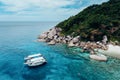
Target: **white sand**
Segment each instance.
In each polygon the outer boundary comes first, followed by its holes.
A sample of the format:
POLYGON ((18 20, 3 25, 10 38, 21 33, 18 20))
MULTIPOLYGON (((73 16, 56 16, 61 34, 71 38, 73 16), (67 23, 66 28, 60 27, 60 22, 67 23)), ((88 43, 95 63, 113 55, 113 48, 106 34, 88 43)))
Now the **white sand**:
POLYGON ((98 50, 98 52, 109 56, 119 58, 120 60, 120 46, 116 46, 115 44, 115 46, 110 44, 109 46, 108 44, 108 50, 98 50))

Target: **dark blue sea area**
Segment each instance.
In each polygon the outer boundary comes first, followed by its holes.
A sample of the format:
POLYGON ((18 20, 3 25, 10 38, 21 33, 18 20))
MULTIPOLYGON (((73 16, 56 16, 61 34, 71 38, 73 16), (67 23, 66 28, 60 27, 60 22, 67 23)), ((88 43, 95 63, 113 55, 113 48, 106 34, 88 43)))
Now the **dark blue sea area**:
POLYGON ((114 59, 109 57, 108 61, 106 62, 102 62, 96 61, 89 59, 89 54, 87 53, 82 53, 80 48, 72 47, 74 48, 69 48, 64 44, 56 44, 55 46, 47 45, 46 43, 42 42, 37 42, 36 40, 39 34, 40 34, 43 32, 48 30, 53 27, 58 23, 56 22, 0 22, 0 80, 120 80, 120 60, 114 59), (32 68, 30 68, 24 65, 24 57, 25 57, 31 54, 35 54, 36 53, 40 53, 46 58, 47 62, 47 64, 38 67, 32 68))

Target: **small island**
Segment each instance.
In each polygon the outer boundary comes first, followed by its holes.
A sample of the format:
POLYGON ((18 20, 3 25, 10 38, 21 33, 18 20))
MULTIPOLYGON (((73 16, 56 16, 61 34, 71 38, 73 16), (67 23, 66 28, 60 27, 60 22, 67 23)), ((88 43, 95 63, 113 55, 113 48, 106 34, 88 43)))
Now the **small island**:
POLYGON ((57 43, 63 43, 68 44, 69 47, 75 47, 73 46, 79 47, 83 49, 83 53, 85 51, 89 51, 90 53, 90 58, 97 60, 104 61, 108 60, 106 59, 108 58, 104 55, 107 55, 118 58, 120 59, 120 38, 120 0, 110 0, 110 1, 103 3, 100 5, 94 5, 90 6, 79 13, 77 15, 73 16, 72 16, 68 19, 60 23, 51 29, 49 31, 45 32, 39 36, 38 37, 38 41, 42 41, 46 42, 50 45, 54 45, 57 43), (112 48, 112 52, 111 50, 112 48))

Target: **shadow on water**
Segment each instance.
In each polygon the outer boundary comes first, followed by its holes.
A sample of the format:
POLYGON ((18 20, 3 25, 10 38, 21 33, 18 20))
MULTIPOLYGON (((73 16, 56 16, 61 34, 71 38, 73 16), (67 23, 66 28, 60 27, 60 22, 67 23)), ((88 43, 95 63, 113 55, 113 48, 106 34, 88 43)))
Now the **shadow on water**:
POLYGON ((43 80, 46 76, 46 75, 49 71, 49 69, 45 67, 47 66, 45 65, 41 65, 43 66, 32 67, 24 66, 24 69, 22 71, 22 76, 24 79, 25 80, 43 80))

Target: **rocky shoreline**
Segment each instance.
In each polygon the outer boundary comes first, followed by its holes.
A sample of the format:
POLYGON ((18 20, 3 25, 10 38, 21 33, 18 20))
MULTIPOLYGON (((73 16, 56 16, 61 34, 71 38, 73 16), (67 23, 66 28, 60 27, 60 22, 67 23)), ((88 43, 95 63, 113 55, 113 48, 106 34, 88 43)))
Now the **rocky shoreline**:
POLYGON ((102 56, 98 55, 97 54, 97 49, 107 50, 108 48, 106 43, 107 41, 107 36, 104 36, 102 41, 100 42, 93 42, 87 41, 89 42, 84 42, 80 40, 80 36, 78 36, 74 37, 69 35, 65 36, 61 36, 61 34, 60 34, 62 30, 61 28, 57 28, 55 27, 49 30, 50 31, 45 32, 38 36, 38 40, 36 41, 43 41, 50 45, 54 45, 58 43, 62 43, 66 44, 70 47, 75 47, 73 46, 78 47, 79 47, 83 49, 83 53, 85 51, 89 51, 90 52, 90 56, 90 58, 101 61, 106 61, 107 59, 107 57, 103 55, 102 56), (91 57, 91 56, 95 56, 93 57, 91 57), (100 59, 97 59, 98 58, 100 59))

